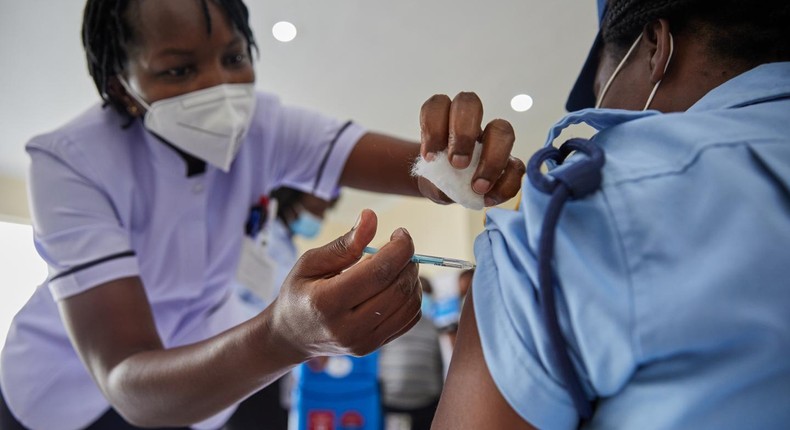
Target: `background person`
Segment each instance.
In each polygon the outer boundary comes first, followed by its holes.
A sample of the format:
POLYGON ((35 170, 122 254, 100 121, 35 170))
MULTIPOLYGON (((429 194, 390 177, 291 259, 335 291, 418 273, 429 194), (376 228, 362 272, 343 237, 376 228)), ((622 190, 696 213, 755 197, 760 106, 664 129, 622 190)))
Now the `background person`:
MULTIPOLYGON (((330 200, 326 200, 303 191, 288 187, 280 187, 263 199, 264 205, 259 202, 250 210, 260 217, 259 226, 254 233, 254 241, 265 253, 269 261, 264 263, 270 271, 263 276, 254 273, 249 282, 255 284, 247 286, 239 284, 237 290, 243 301, 248 304, 252 315, 259 313, 276 297, 280 287, 298 258, 299 253, 294 240, 297 236, 307 239, 314 239, 320 232, 325 213, 337 203, 339 195, 330 200), (272 219, 268 219, 271 211, 276 215, 272 219)), ((260 260, 254 262, 260 265, 260 260)))
POLYGON ((463 303, 470 288, 475 269, 468 269, 461 271, 451 271, 440 275, 434 278, 434 287, 431 292, 432 302, 432 310, 429 315, 439 333, 439 341, 443 366, 443 374, 446 378, 455 345, 458 328, 458 324, 463 303))
POLYGON ((377 254, 357 263, 376 231, 376 215, 366 209, 349 232, 324 247, 306 252, 291 271, 274 303, 250 320, 230 288, 243 243, 243 228, 250 206, 269 191, 285 185, 314 190, 317 197, 330 198, 340 185, 405 195, 421 195, 446 204, 449 200, 428 181, 410 176, 409 166, 414 157, 447 149, 456 169, 468 166, 473 141, 481 138, 487 149, 470 185, 492 205, 515 195, 524 164, 509 157, 513 139, 501 120, 482 130, 480 101, 472 94, 432 99, 427 108, 442 105, 457 111, 457 122, 440 121, 432 125, 445 133, 422 146, 371 132, 311 111, 281 105, 275 96, 254 91, 253 51, 255 46, 245 5, 239 0, 88 0, 84 13, 83 36, 88 66, 103 101, 55 131, 33 138, 26 147, 31 158, 30 189, 36 246, 52 274, 16 316, 1 355, 2 428, 100 428, 171 427, 218 428, 226 422, 237 403, 311 357, 343 354, 366 355, 409 329, 419 318, 420 296, 417 267, 409 261, 415 250, 408 232, 398 228, 377 254))
POLYGON ((384 414, 385 430, 426 430, 430 428, 438 403, 443 384, 444 377, 441 352, 439 346, 439 332, 431 320, 428 306, 431 302, 432 285, 428 278, 420 276, 423 295, 422 317, 409 331, 381 348, 379 352, 379 367, 384 414))
MULTIPOLYGON (((602 25, 602 51, 591 52, 593 76, 581 80, 590 96, 587 104, 570 103, 572 108, 592 107, 597 98, 600 108, 571 113, 552 130, 548 144, 570 123, 586 122, 601 130, 591 139, 606 155, 601 188, 589 196, 565 203, 557 226, 553 261, 559 322, 570 359, 585 396, 594 409, 590 419, 581 423, 544 325, 537 276, 537 245, 549 198, 527 180, 519 211, 489 210, 486 230, 476 241, 477 268, 471 296, 462 313, 456 349, 433 428, 440 429, 507 428, 619 428, 660 429, 693 428, 784 428, 790 420, 790 318, 789 265, 790 211, 790 5, 784 1, 611 0, 602 25)), ((578 156, 549 174, 559 175, 585 160, 578 156)))

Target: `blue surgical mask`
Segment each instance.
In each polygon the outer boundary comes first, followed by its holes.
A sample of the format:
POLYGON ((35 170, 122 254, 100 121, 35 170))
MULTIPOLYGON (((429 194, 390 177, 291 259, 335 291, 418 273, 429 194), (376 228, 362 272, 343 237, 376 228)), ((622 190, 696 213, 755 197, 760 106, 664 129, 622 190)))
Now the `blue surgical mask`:
POLYGON ((309 239, 315 238, 319 234, 321 227, 322 219, 312 213, 305 211, 301 211, 297 219, 289 223, 289 227, 294 234, 309 239))

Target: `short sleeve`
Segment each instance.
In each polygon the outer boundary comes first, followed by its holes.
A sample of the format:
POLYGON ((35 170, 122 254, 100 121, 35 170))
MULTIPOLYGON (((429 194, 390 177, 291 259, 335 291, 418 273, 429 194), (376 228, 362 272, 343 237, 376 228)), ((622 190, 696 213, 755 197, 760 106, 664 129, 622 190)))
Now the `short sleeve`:
POLYGON ((33 141, 26 147, 31 159, 29 175, 29 188, 34 230, 35 245, 39 253, 48 264, 50 273, 48 284, 54 298, 60 300, 106 282, 124 277, 139 275, 137 260, 130 244, 129 233, 121 224, 115 207, 106 190, 99 185, 81 154, 66 141, 50 142, 40 137, 41 141, 33 141))
POLYGON ((336 197, 339 192, 338 183, 348 157, 357 142, 367 132, 363 127, 350 121, 342 121, 308 110, 296 107, 282 106, 279 116, 280 121, 275 141, 273 161, 270 165, 273 170, 280 172, 279 182, 283 185, 311 193, 323 199, 329 200, 336 197))
MULTIPOLYGON (((542 318, 537 272, 537 241, 547 198, 526 185, 521 211, 489 210, 486 229, 475 241, 477 267, 473 283, 474 305, 484 357, 492 377, 503 396, 519 415, 534 426, 544 429, 571 429, 577 427, 579 418, 561 376, 542 318)), ((633 374, 635 361, 632 338, 631 297, 629 292, 628 275, 623 266, 622 255, 616 248, 617 235, 607 211, 603 193, 598 193, 590 201, 567 203, 558 228, 554 261, 559 280, 556 294, 558 319, 573 363, 589 399, 610 395, 620 390, 633 374)))

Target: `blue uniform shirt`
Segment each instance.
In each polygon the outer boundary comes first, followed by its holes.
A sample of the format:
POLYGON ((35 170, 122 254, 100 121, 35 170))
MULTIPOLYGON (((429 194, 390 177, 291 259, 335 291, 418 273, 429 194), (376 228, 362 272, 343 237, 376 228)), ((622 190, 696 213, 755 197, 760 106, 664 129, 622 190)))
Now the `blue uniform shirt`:
MULTIPOLYGON (((549 142, 569 123, 585 122, 600 130, 592 139, 606 154, 602 189, 587 198, 567 203, 558 222, 554 267, 558 281, 557 300, 560 323, 570 348, 570 354, 589 396, 598 398, 594 415, 585 428, 664 429, 698 429, 785 428, 790 422, 790 62, 763 65, 722 84, 684 113, 633 112, 609 110, 587 110, 570 114, 551 131, 549 142)), ((549 198, 525 182, 519 211, 491 210, 486 229, 475 244, 478 267, 474 280, 474 303, 485 360, 494 380, 507 402, 527 421, 542 429, 575 428, 578 424, 576 413, 560 378, 541 319, 537 290, 537 242, 549 198)))

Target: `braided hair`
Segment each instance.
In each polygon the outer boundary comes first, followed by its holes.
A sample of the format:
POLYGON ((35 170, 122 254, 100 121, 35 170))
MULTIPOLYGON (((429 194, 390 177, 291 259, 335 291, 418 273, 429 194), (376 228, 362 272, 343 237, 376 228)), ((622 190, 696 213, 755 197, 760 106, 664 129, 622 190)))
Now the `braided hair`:
POLYGON ((693 36, 707 39, 711 53, 723 59, 755 64, 790 60, 790 2, 784 0, 609 0, 606 15, 602 24, 604 42, 623 55, 647 24, 661 18, 667 19, 674 34, 688 32, 693 36))
MULTIPOLYGON (((135 29, 132 25, 133 20, 131 4, 136 3, 132 0, 88 0, 84 9, 82 31, 82 42, 86 55, 89 72, 102 99, 124 116, 129 116, 122 102, 113 98, 108 92, 108 84, 111 78, 125 69, 129 53, 137 41, 135 29)), ((249 12, 242 0, 210 0, 224 10, 232 24, 246 39, 248 46, 248 54, 252 56, 252 50, 257 48, 252 31, 249 25, 249 12)), ((208 7, 208 0, 195 0, 200 2, 206 21, 208 34, 213 30, 208 7)))

